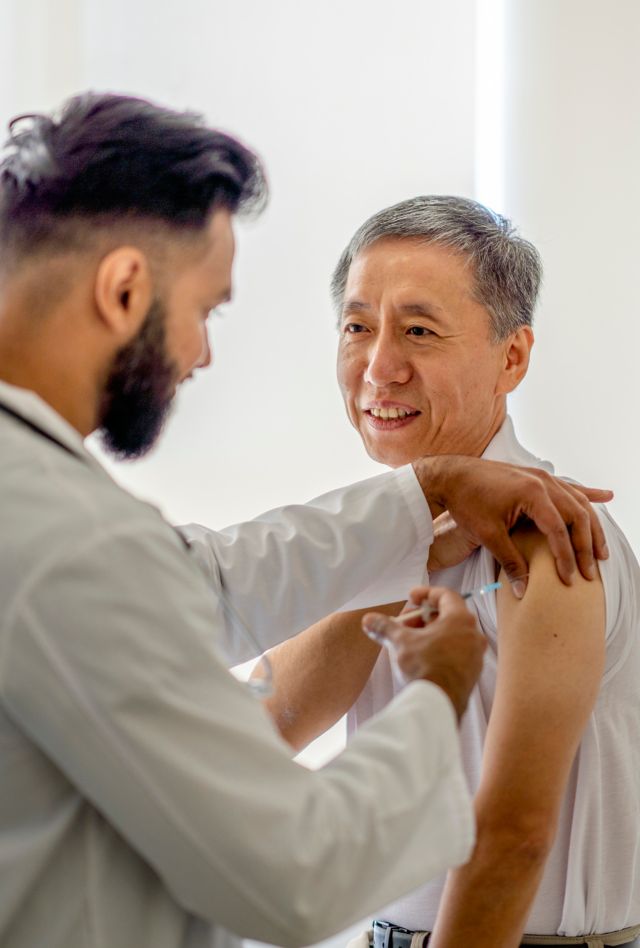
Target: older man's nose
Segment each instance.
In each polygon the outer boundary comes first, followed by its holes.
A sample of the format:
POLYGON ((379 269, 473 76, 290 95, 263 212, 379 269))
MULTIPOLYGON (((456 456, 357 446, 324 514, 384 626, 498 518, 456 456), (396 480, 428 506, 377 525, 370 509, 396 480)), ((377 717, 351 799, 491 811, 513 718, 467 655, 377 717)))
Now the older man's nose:
POLYGON ((403 384, 410 380, 411 374, 411 366, 402 351, 402 347, 394 341, 380 337, 370 350, 368 363, 364 375, 364 381, 378 388, 382 388, 394 384, 403 384))

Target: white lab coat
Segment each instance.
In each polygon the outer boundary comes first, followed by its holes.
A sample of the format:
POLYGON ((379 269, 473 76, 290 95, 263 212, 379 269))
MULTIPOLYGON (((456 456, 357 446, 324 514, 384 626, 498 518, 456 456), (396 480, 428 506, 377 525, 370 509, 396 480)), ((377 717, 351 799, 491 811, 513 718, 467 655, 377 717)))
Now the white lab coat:
MULTIPOLYGON (((318 941, 468 855, 474 836, 470 800, 460 765, 457 732, 451 703, 435 685, 414 683, 331 764, 315 773, 296 764, 256 699, 226 671, 220 654, 235 638, 221 615, 216 587, 221 584, 264 648, 352 599, 385 571, 387 595, 398 598, 397 575, 406 583, 419 576, 429 541, 427 510, 409 468, 335 493, 309 507, 290 508, 219 534, 193 531, 200 560, 209 564, 208 584, 160 513, 118 488, 61 418, 32 395, 0 383, 0 401, 62 443, 63 448, 0 410, 0 943, 6 948, 134 948, 192 948, 233 943, 240 935, 288 946, 318 941)), ((233 659, 247 658, 252 649, 243 640, 233 659)))

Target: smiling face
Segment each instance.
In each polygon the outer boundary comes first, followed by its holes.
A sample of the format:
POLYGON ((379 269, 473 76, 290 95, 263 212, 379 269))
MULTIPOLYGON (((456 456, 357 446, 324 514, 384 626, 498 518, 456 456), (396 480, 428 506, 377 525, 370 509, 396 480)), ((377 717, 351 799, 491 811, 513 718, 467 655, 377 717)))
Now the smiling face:
POLYGON ((527 326, 498 343, 493 340, 489 312, 473 297, 473 274, 466 258, 444 246, 411 239, 383 238, 359 252, 349 268, 340 323, 338 378, 350 421, 360 434, 370 457, 394 467, 428 454, 451 454, 480 455, 505 418, 507 392, 513 390, 525 373, 533 337, 527 326))

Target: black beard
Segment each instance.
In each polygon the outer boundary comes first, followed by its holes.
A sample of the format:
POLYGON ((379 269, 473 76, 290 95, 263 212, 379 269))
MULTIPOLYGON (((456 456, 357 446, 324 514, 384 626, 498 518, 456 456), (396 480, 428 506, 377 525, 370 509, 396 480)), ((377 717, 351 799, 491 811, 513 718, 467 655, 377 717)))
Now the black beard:
POLYGON ((123 460, 141 457, 153 446, 166 422, 178 377, 177 365, 167 355, 165 325, 166 310, 159 300, 153 301, 137 336, 116 354, 103 394, 99 424, 101 441, 106 449, 117 458, 123 460))

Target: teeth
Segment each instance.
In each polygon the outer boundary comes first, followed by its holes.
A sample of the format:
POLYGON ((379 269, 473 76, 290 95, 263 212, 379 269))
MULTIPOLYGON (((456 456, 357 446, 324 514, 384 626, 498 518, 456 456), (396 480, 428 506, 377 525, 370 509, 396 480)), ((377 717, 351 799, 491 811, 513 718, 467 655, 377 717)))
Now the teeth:
POLYGON ((372 408, 370 411, 373 416, 383 420, 394 419, 402 419, 412 413, 403 409, 389 408, 390 409, 382 408, 372 408))

